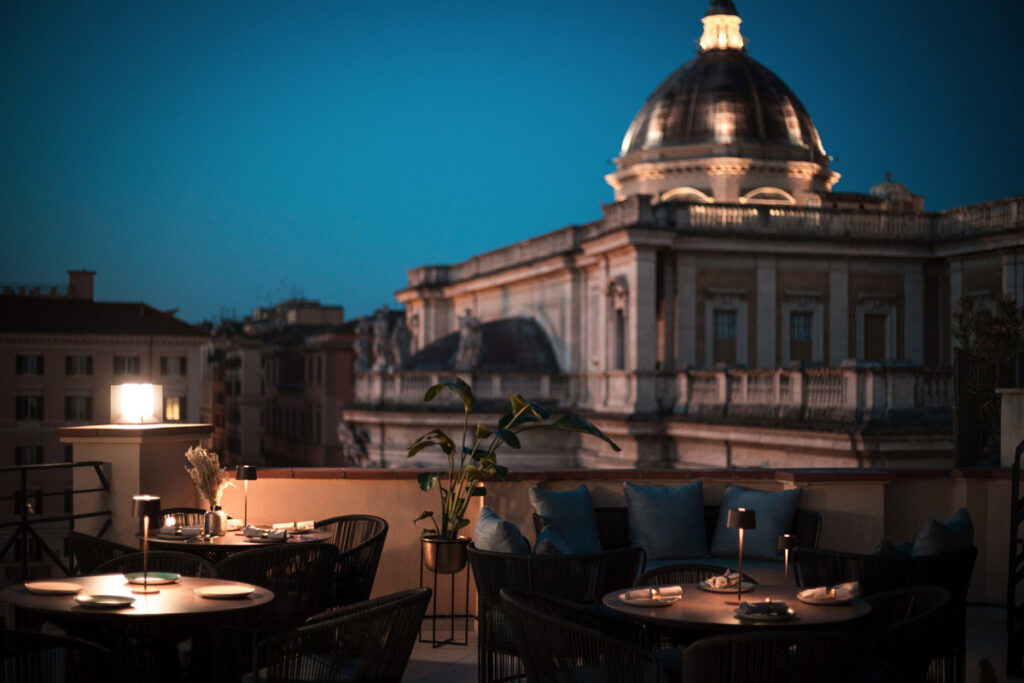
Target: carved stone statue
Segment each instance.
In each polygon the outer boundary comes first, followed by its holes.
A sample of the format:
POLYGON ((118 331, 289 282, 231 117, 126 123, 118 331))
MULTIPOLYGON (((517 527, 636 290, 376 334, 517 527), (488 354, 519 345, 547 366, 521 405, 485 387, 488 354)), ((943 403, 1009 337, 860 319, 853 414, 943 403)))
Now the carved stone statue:
POLYGON ((353 343, 353 348, 355 352, 355 371, 367 371, 370 367, 370 344, 371 326, 368 317, 364 316, 359 318, 355 328, 356 338, 353 343))
POLYGON ((389 312, 386 306, 377 310, 374 315, 373 324, 373 346, 374 362, 372 368, 374 371, 383 372, 389 369, 388 347, 389 337, 389 312))
POLYGON ((369 441, 368 435, 364 429, 355 428, 344 420, 339 420, 337 427, 337 433, 340 449, 340 461, 336 465, 346 467, 365 467, 369 460, 367 445, 369 441))
POLYGON ((479 360, 482 338, 482 322, 472 313, 471 309, 465 309, 465 315, 459 318, 459 341, 455 361, 455 371, 470 371, 475 368, 479 360))
POLYGON ((390 364, 392 369, 396 371, 402 368, 409 356, 410 350, 411 333, 405 322, 404 318, 399 318, 391 331, 390 340, 390 364))

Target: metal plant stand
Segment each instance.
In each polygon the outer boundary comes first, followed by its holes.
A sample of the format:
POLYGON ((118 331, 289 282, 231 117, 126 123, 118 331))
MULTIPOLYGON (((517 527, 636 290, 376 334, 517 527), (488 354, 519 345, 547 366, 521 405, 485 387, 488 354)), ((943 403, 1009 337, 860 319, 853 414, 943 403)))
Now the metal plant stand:
POLYGON ((425 637, 422 624, 420 628, 419 642, 431 644, 434 649, 446 645, 457 645, 464 646, 468 645, 469 624, 473 617, 469 612, 469 572, 465 566, 458 571, 446 575, 450 577, 448 609, 446 613, 439 613, 438 603, 441 602, 438 591, 439 576, 445 576, 425 568, 423 545, 420 545, 420 587, 428 587, 425 583, 425 573, 432 574, 432 586, 433 594, 431 610, 425 616, 425 620, 429 619, 431 623, 429 638, 425 637), (465 613, 460 614, 456 613, 456 578, 462 574, 465 613), (450 623, 449 637, 444 639, 438 639, 438 621, 448 619, 450 623), (457 633, 456 623, 458 619, 463 619, 463 636, 461 640, 456 639, 457 633))

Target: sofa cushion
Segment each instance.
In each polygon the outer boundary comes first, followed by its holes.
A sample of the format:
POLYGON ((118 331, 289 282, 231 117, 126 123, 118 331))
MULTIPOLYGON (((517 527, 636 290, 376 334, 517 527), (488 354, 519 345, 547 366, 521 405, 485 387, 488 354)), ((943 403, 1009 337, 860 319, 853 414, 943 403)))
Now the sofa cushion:
POLYGON ((928 520, 917 535, 910 553, 914 557, 929 556, 964 550, 973 546, 973 524, 968 511, 964 508, 960 508, 944 523, 933 520, 928 520))
POLYGON ((623 486, 628 507, 629 543, 644 547, 648 559, 683 558, 705 556, 708 551, 705 531, 702 481, 698 480, 681 486, 645 486, 624 482, 623 486))
POLYGON ((538 535, 534 548, 534 554, 541 555, 559 555, 572 554, 573 550, 569 544, 556 532, 549 525, 544 527, 538 535))
POLYGON ((524 554, 530 554, 530 546, 515 524, 502 519, 487 507, 483 507, 478 517, 474 534, 474 542, 477 548, 485 551, 524 554))
POLYGON ((541 489, 535 487, 530 489, 530 499, 535 511, 565 542, 573 553, 582 554, 600 552, 602 548, 598 533, 595 513, 589 491, 585 485, 581 485, 575 489, 568 491, 556 491, 541 489))
POLYGON ((728 509, 743 508, 756 512, 756 528, 744 531, 744 559, 756 559, 769 560, 776 559, 780 552, 777 548, 778 536, 792 531, 801 493, 801 488, 769 492, 759 491, 730 485, 725 491, 720 508, 711 550, 716 557, 738 557, 738 531, 727 528, 728 509))

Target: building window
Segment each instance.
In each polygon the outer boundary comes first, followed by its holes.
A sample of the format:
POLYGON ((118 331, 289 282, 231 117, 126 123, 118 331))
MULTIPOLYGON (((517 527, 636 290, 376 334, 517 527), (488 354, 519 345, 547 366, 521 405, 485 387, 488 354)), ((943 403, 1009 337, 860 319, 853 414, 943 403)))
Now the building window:
POLYGON ((38 445, 19 445, 15 447, 15 464, 20 466, 27 465, 34 465, 42 463, 42 446, 38 445))
POLYGON ((43 419, 43 396, 35 395, 37 396, 16 396, 16 420, 39 420, 43 419))
POLYGON ((186 399, 182 396, 176 396, 164 395, 164 421, 171 422, 183 421, 186 417, 186 399))
POLYGON ((871 361, 886 361, 887 340, 886 335, 887 314, 865 314, 864 319, 864 360, 871 361))
POLYGON ((43 375, 44 360, 42 355, 20 354, 16 356, 16 373, 19 375, 43 375))
POLYGON ((187 374, 187 357, 181 356, 163 356, 160 361, 160 373, 165 376, 169 375, 184 376, 187 374))
POLYGON ((141 365, 139 356, 114 356, 113 361, 113 371, 115 375, 136 375, 140 374, 140 369, 141 365))
POLYGON ((625 370, 625 338, 626 334, 625 323, 625 312, 621 309, 614 310, 614 356, 613 369, 618 370, 625 370))
POLYGON ((808 363, 813 360, 813 334, 812 330, 813 312, 798 311, 790 313, 790 360, 808 363))
POLYGON ((713 316, 713 361, 717 364, 722 363, 731 365, 736 363, 737 314, 735 310, 715 310, 713 316))
POLYGON ((65 375, 93 375, 93 366, 92 357, 87 355, 68 355, 65 360, 65 375))
POLYGON ((65 399, 65 420, 71 421, 92 419, 92 396, 67 396, 65 399))

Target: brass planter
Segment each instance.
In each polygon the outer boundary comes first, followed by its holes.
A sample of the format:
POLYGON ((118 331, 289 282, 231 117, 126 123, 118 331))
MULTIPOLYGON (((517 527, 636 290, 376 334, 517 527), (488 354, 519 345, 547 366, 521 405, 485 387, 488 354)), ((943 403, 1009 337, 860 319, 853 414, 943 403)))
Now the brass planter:
POLYGON ((440 574, 453 574, 459 572, 467 565, 467 546, 471 539, 460 535, 457 539, 445 539, 434 536, 425 536, 421 538, 423 559, 425 566, 433 572, 440 574))

